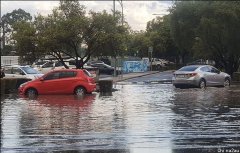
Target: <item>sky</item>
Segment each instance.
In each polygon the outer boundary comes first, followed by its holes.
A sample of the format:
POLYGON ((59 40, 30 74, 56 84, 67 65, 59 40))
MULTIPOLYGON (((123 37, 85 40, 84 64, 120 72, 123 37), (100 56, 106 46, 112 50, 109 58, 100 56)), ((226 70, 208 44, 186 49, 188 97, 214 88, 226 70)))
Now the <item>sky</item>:
MULTIPOLYGON (((151 20, 157 16, 162 16, 166 14, 168 14, 168 8, 172 6, 173 2, 171 1, 125 1, 123 0, 123 5, 124 11, 123 9, 124 16, 126 20, 133 30, 145 30, 147 22, 151 20), (152 15, 154 14, 159 14, 157 15, 152 15)), ((31 14, 32 16, 37 15, 37 13, 44 15, 50 14, 53 8, 58 6, 59 5, 59 1, 7 1, 1 0, 1 16, 7 13, 9 13, 16 9, 20 8, 31 14)), ((86 8, 87 13, 91 10, 98 12, 103 10, 107 10, 110 14, 113 7, 113 1, 96 1, 90 0, 92 1, 80 1, 80 4, 84 5, 86 8)), ((116 10, 121 11, 121 6, 118 0, 115 1, 116 6, 116 10)))

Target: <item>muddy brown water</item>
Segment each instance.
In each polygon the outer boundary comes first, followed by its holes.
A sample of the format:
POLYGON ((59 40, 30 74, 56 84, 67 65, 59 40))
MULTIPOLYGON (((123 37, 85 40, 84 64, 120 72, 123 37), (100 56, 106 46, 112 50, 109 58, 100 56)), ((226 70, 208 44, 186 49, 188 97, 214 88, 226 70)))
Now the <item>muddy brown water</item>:
POLYGON ((1 153, 24 152, 84 152, 88 153, 93 152, 135 153, 156 152, 172 153, 195 152, 217 152, 236 151, 240 152, 240 86, 232 86, 228 88, 207 88, 206 90, 196 89, 175 89, 171 84, 127 85, 116 85, 117 91, 113 92, 111 96, 102 96, 97 93, 80 98, 69 95, 45 95, 39 96, 35 99, 22 98, 15 94, 2 96, 1 101, 1 153))

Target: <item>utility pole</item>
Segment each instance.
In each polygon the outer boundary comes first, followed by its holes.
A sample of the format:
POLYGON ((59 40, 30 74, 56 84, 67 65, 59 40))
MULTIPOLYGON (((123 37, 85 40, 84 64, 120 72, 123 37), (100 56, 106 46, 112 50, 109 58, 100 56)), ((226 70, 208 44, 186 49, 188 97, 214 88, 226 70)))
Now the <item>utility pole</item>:
MULTIPOLYGON (((116 77, 116 69, 117 59, 117 55, 115 55, 114 66, 114 77, 116 77)), ((115 25, 115 0, 113 0, 113 11, 114 23, 115 25)))
POLYGON ((121 14, 122 17, 121 19, 122 21, 121 20, 122 24, 123 27, 123 4, 122 0, 119 0, 120 6, 121 4, 122 12, 121 10, 122 16, 121 14))
MULTIPOLYGON (((115 57, 114 73, 114 77, 115 76, 117 75, 116 71, 117 73, 117 66, 118 64, 119 66, 117 57, 119 54, 117 50, 116 54, 117 53, 115 57)), ((123 4, 122 0, 118 0, 118 1, 120 4, 122 9, 121 14, 121 23, 123 27, 123 4)), ((114 22, 115 20, 115 16, 116 6, 115 1, 117 0, 113 0, 113 12, 114 22)))
MULTIPOLYGON (((121 78, 123 78, 123 54, 121 54, 120 67, 121 65, 121 78)), ((121 4, 122 12, 121 18, 122 17, 121 19, 122 21, 121 20, 122 26, 123 27, 123 16, 124 18, 123 13, 123 1, 121 0, 119 0, 120 6, 121 4)))

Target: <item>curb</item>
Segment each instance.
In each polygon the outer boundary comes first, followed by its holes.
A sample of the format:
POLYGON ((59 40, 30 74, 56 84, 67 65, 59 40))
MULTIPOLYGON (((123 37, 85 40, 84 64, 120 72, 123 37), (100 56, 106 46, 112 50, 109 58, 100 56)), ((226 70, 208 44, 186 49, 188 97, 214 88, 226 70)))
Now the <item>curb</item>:
POLYGON ((112 82, 116 83, 114 82, 119 82, 124 81, 129 79, 136 78, 149 75, 153 74, 160 73, 160 71, 156 71, 149 73, 136 76, 129 77, 121 79, 118 79, 112 82))

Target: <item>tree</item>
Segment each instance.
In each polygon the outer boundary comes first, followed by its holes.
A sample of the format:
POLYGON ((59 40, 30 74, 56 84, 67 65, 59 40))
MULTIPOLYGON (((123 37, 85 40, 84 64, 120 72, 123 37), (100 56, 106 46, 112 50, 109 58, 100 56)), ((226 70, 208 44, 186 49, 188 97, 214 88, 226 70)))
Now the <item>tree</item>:
POLYGON ((119 24, 120 18, 119 13, 116 13, 116 18, 114 19, 113 15, 109 14, 105 11, 97 13, 95 12, 90 12, 90 16, 88 18, 85 14, 85 7, 77 1, 60 1, 60 6, 52 11, 53 12, 46 17, 39 15, 35 18, 34 24, 35 23, 37 39, 37 45, 40 51, 45 54, 50 54, 54 56, 63 63, 63 64, 67 69, 68 67, 65 63, 64 65, 63 55, 66 55, 70 57, 75 59, 76 68, 82 68, 85 63, 89 60, 91 56, 97 56, 102 55, 115 57, 121 54, 120 50, 123 50, 126 39, 126 35, 128 34, 128 28, 119 24), (85 47, 83 50, 83 45, 85 47))
POLYGON ((132 56, 136 55, 137 56, 142 58, 144 57, 148 57, 148 49, 151 45, 151 42, 149 38, 146 34, 146 32, 142 31, 138 32, 132 32, 130 42, 129 40, 128 47, 129 55, 132 56))
POLYGON ((154 57, 163 58, 165 58, 171 60, 177 60, 178 58, 177 48, 175 44, 171 35, 170 28, 170 16, 168 15, 166 15, 162 17, 157 17, 151 21, 150 20, 147 24, 147 34, 149 37, 152 43, 154 51, 153 53, 154 57))
POLYGON ((86 53, 88 52, 83 53, 81 48, 84 43, 84 35, 86 34, 86 30, 88 26, 88 20, 85 14, 85 7, 77 1, 60 1, 60 7, 53 9, 52 14, 49 14, 46 18, 40 15, 37 17, 35 22, 37 30, 38 41, 38 45, 39 49, 48 54, 55 56, 58 60, 62 62, 67 69, 69 67, 64 63, 63 56, 66 55, 75 59, 76 68, 82 68, 84 63, 86 63, 90 57, 91 53, 86 53))
POLYGON ((124 48, 126 48, 126 41, 128 37, 128 33, 129 29, 126 23, 123 27, 120 23, 119 25, 121 18, 119 11, 115 13, 115 19, 112 14, 108 14, 105 10, 101 12, 90 12, 90 22, 89 27, 85 36, 86 43, 88 47, 88 51, 93 53, 93 55, 98 56, 109 56, 116 57, 122 55, 123 53, 124 48))
POLYGON ((13 29, 17 32, 13 34, 13 39, 17 42, 15 47, 18 55, 20 56, 22 61, 28 62, 28 64, 31 64, 37 59, 38 55, 37 48, 35 44, 36 40, 35 35, 36 31, 32 22, 21 21, 14 24, 13 29))
POLYGON ((197 11, 199 6, 198 7, 199 2, 191 1, 193 2, 185 1, 181 2, 175 2, 175 4, 171 10, 170 17, 171 17, 170 22, 171 34, 174 41, 179 50, 178 49, 178 53, 180 57, 180 63, 185 63, 186 56, 191 56, 192 54, 192 48, 195 41, 195 37, 196 37, 195 31, 199 23, 200 18, 198 14, 195 12, 197 11))
POLYGON ((240 43, 239 45, 240 37, 239 29, 240 27, 240 2, 236 1, 228 2, 217 2, 213 1, 205 2, 199 2, 195 1, 193 2, 177 2, 175 6, 172 8, 171 15, 171 28, 174 40, 181 51, 181 55, 191 54, 199 57, 203 57, 207 59, 211 59, 215 60, 217 67, 226 69, 224 70, 231 75, 239 68, 240 62, 240 43))
POLYGON ((5 46, 5 45, 10 43, 12 39, 12 35, 14 31, 13 27, 15 23, 23 21, 30 21, 32 20, 32 16, 28 13, 21 9, 17 9, 19 10, 14 10, 10 13, 8 13, 2 16, 1 19, 2 36, 2 40, 3 50, 5 46), (5 42, 7 41, 8 43, 5 42))
POLYGON ((214 59, 218 67, 226 69, 224 70, 231 75, 238 70, 240 63, 240 31, 239 33, 240 25, 240 2, 214 2, 204 8, 200 13, 202 14, 200 24, 198 30, 199 42, 203 48, 201 51, 202 54, 206 54, 209 58, 214 59))

